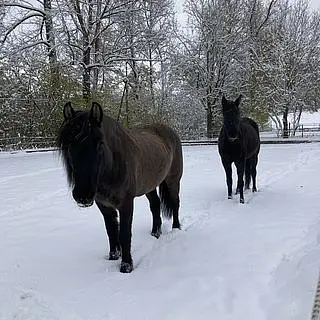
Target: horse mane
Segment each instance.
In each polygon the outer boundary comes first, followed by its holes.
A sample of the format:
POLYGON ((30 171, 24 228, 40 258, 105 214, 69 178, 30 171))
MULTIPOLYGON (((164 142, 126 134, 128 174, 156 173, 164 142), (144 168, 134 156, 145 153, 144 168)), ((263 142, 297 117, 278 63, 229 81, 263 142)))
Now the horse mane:
POLYGON ((70 186, 72 186, 73 182, 73 174, 72 167, 69 161, 68 154, 68 149, 69 145, 76 141, 84 138, 86 133, 85 130, 88 129, 87 122, 88 124, 88 113, 84 111, 79 111, 79 110, 75 112, 75 117, 70 121, 64 120, 60 128, 59 129, 57 137, 56 142, 60 155, 62 158, 63 162, 67 175, 67 179, 70 186), (76 127, 75 123, 76 121, 80 122, 76 127), (82 122, 81 128, 79 125, 82 122))
POLYGON ((115 120, 109 116, 105 115, 103 119, 104 141, 105 146, 108 147, 112 155, 112 167, 108 174, 108 179, 110 179, 112 183, 112 187, 117 188, 121 188, 124 184, 130 185, 131 176, 130 175, 131 171, 128 167, 129 164, 127 163, 125 155, 131 154, 132 157, 131 150, 132 148, 130 143, 132 140, 129 134, 125 128, 122 128, 120 124, 115 120))

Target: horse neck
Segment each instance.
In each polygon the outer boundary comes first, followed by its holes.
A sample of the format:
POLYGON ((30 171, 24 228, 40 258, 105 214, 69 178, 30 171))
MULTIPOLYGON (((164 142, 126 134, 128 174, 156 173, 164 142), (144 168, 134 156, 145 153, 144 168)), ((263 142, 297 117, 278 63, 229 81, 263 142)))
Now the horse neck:
POLYGON ((134 142, 128 130, 122 126, 115 120, 110 117, 106 116, 104 116, 104 122, 103 120, 105 135, 105 139, 106 143, 112 147, 114 149, 125 149, 127 152, 131 149, 134 142))
POLYGON ((243 137, 243 127, 241 121, 240 122, 238 134, 238 139, 234 141, 230 141, 228 137, 228 135, 226 131, 226 126, 227 125, 223 124, 221 129, 223 133, 223 140, 225 144, 233 145, 240 142, 242 137, 243 137))

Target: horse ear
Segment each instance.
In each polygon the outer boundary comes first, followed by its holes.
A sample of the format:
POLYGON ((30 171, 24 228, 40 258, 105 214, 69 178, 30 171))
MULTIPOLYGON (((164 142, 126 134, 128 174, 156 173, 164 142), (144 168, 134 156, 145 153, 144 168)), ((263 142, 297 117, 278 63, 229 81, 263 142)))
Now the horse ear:
POLYGON ((74 117, 75 113, 75 112, 71 105, 71 102, 67 102, 64 107, 63 111, 64 119, 67 121, 71 120, 74 117))
POLYGON ((101 125, 103 117, 103 112, 102 108, 100 104, 96 102, 93 102, 92 105, 90 112, 89 118, 91 122, 93 122, 99 126, 101 125))
POLYGON ((236 99, 235 103, 238 107, 240 104, 242 99, 242 95, 241 93, 237 99, 236 99))

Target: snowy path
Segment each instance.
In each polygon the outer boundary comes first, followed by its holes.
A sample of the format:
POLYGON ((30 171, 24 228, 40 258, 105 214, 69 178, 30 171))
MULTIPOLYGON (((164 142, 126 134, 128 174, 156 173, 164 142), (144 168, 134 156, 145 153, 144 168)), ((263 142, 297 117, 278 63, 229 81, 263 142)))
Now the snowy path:
POLYGON ((67 189, 64 173, 56 153, 34 153, 0 154, 0 195, 1 199, 0 222, 0 320, 48 320, 153 319, 210 319, 265 320, 308 319, 311 311, 320 258, 320 186, 319 182, 320 164, 320 143, 300 145, 262 145, 257 182, 259 192, 253 195, 249 192, 245 194, 246 205, 240 205, 237 198, 227 201, 224 172, 215 146, 184 147, 185 170, 182 183, 181 210, 182 231, 171 231, 170 223, 165 223, 163 236, 158 240, 150 236, 151 217, 145 197, 137 199, 135 203, 133 234, 133 254, 135 271, 129 275, 119 274, 119 262, 111 262, 104 259, 107 247, 103 221, 96 207, 81 210, 75 205, 67 189))

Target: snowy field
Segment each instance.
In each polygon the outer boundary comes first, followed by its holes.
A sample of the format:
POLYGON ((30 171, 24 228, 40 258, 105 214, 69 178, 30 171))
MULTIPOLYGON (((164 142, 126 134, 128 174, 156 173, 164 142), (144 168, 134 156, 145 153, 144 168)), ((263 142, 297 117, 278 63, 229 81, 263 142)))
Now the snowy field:
POLYGON ((81 209, 77 207, 67 189, 64 173, 57 154, 50 152, 26 154, 22 152, 14 154, 0 153, 0 195, 1 199, 0 222, 0 320, 115 320, 119 319, 150 320, 224 319, 251 320, 301 320, 310 318, 320 261, 320 143, 291 145, 262 145, 258 170, 257 184, 259 192, 253 195, 249 192, 245 194, 246 204, 240 205, 237 197, 228 201, 224 173, 215 145, 184 147, 185 170, 182 182, 181 203, 181 220, 184 230, 172 232, 168 221, 164 224, 162 237, 158 240, 150 236, 151 217, 145 197, 136 199, 133 228, 133 255, 135 270, 130 274, 120 274, 118 261, 108 261, 104 259, 108 249, 102 217, 95 206, 88 209, 81 209))

